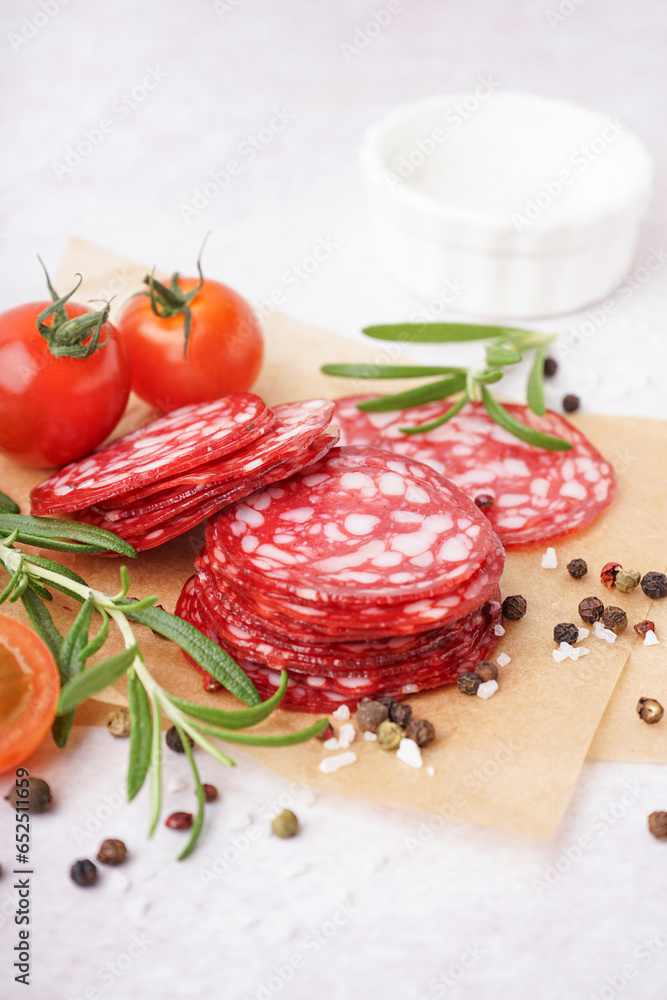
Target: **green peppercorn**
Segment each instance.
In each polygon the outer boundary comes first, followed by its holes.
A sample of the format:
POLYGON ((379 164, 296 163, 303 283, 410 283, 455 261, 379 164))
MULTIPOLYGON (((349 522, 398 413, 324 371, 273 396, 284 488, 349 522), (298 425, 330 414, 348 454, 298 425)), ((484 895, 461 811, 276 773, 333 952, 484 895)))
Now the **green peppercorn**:
POLYGON ((490 680, 498 680, 498 668, 496 664, 490 661, 482 661, 475 666, 474 671, 480 678, 482 683, 484 683, 490 680))
POLYGON ((639 571, 620 569, 616 572, 615 585, 618 590, 624 593, 628 593, 634 590, 640 584, 641 575, 639 571))
POLYGON ((282 839, 294 836, 298 832, 299 826, 298 820, 295 814, 289 809, 285 809, 271 821, 271 826, 273 834, 282 839))
POLYGON ((583 621, 589 624, 592 624, 600 619, 604 610, 603 602, 598 597, 590 596, 582 600, 578 607, 579 614, 583 621))
POLYGON ((468 671, 459 674, 457 680, 457 684, 460 691, 467 695, 476 695, 478 689, 482 681, 481 677, 478 674, 468 671))
POLYGON ((563 641, 573 646, 578 640, 578 627, 572 623, 559 623, 554 627, 553 634, 554 641, 559 644, 563 641))
POLYGON ((357 725, 361 731, 367 731, 376 732, 379 725, 384 721, 389 718, 389 708, 384 704, 367 699, 363 699, 357 708, 356 719, 357 725))
POLYGON ((650 698, 640 698, 637 707, 637 711, 641 719, 648 724, 654 724, 659 722, 662 718, 664 714, 664 710, 662 706, 657 700, 650 698))
POLYGON ((131 719, 129 711, 125 708, 120 707, 113 710, 109 715, 106 721, 107 728, 111 735, 118 738, 124 738, 129 737, 131 729, 131 719))
POLYGON ((648 816, 648 827, 650 832, 658 839, 663 840, 667 840, 667 811, 656 811, 648 816))
POLYGON ((407 727, 405 735, 408 738, 413 740, 421 747, 425 746, 435 739, 435 730, 432 724, 427 720, 412 720, 407 727))
POLYGON ((504 618, 515 621, 521 619, 525 615, 527 608, 527 603, 525 598, 521 595, 513 595, 505 598, 502 604, 502 614, 504 618))
POLYGON ((580 558, 576 558, 567 563, 567 570, 571 577, 575 579, 581 579, 587 574, 588 570, 586 561, 580 558))
POLYGON ((397 749, 405 733, 402 727, 395 723, 389 720, 384 720, 377 728, 378 745, 384 750, 390 751, 397 749))
POLYGON ((610 606, 605 608, 600 619, 605 628, 609 629, 618 635, 622 633, 627 628, 628 622, 627 616, 624 610, 615 606, 610 606))

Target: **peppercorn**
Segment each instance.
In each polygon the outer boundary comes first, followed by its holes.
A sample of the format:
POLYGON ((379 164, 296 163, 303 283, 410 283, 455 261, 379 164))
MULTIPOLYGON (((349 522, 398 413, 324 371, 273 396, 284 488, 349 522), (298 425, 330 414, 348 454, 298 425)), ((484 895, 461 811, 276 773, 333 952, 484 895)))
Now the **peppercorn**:
POLYGON ((492 508, 495 502, 495 497, 490 494, 480 494, 476 496, 474 501, 477 507, 481 510, 486 510, 492 508))
POLYGON ((653 621, 648 620, 644 620, 634 625, 634 629, 637 634, 641 636, 645 636, 649 631, 655 632, 655 625, 653 621))
POLYGON ((641 588, 645 595, 652 599, 661 599, 667 597, 667 576, 663 573, 651 571, 646 574, 641 581, 641 588))
POLYGON ((359 704, 356 715, 356 721, 358 726, 361 731, 367 731, 376 732, 380 723, 389 718, 389 710, 387 706, 379 702, 375 702, 366 698, 359 704))
POLYGON ((332 724, 328 723, 324 730, 319 734, 318 733, 317 739, 323 742, 329 739, 334 737, 334 729, 332 724))
POLYGON ((205 691, 209 693, 216 693, 222 689, 223 685, 217 680, 209 675, 204 676, 203 686, 205 691))
POLYGON ((604 609, 603 603, 598 597, 590 596, 582 600, 578 606, 578 611, 581 618, 586 623, 591 624, 600 619, 604 609))
POLYGON ((609 562, 604 565, 601 571, 600 578, 603 585, 608 589, 612 589, 615 585, 616 575, 622 568, 620 563, 614 562, 609 562))
POLYGON ((570 413, 576 412, 580 406, 580 400, 578 396, 574 394, 568 394, 563 397, 562 404, 564 411, 570 413))
POLYGON ((111 712, 107 718, 106 723, 108 730, 112 736, 119 738, 129 737, 131 729, 131 719, 129 711, 125 708, 116 708, 111 712))
POLYGON ((193 824, 193 816, 191 813, 183 812, 174 812, 165 820, 165 825, 171 829, 178 830, 183 830, 191 828, 193 824))
POLYGON ((641 719, 648 724, 654 724, 659 722, 662 718, 664 714, 664 710, 662 706, 657 700, 650 698, 640 698, 637 705, 637 711, 641 719))
MULTIPOLYGON (((173 752, 180 753, 185 753, 185 749, 181 740, 181 738, 175 726, 172 726, 166 733, 166 741, 167 745, 173 752)), ((189 734, 185 734, 188 741, 191 747, 195 744, 189 734)))
POLYGON ((568 563, 566 568, 571 577, 575 579, 581 579, 587 574, 588 570, 586 561, 580 558, 575 558, 568 563))
POLYGON ((87 859, 83 859, 78 861, 71 866, 70 873, 71 879, 78 885, 84 887, 92 885, 97 881, 98 875, 97 869, 94 863, 87 859))
POLYGON ((520 620, 525 615, 527 608, 527 603, 525 598, 521 595, 513 595, 505 598, 502 604, 502 614, 504 618, 514 621, 520 620))
POLYGON ((123 864, 127 857, 127 848, 123 841, 118 839, 105 839, 101 845, 97 857, 98 862, 112 866, 117 866, 123 864))
POLYGON ((554 376, 558 368, 558 362, 552 357, 548 356, 544 358, 543 371, 545 377, 550 378, 554 376))
POLYGON ((375 700, 377 703, 386 706, 390 715, 393 705, 397 704, 396 700, 392 697, 387 696, 383 696, 375 700))
POLYGON ((18 789, 13 785, 4 799, 15 809, 20 803, 23 807, 26 803, 30 814, 40 814, 51 810, 53 806, 53 801, 50 788, 47 782, 40 778, 29 776, 28 795, 21 796, 19 792, 27 789, 18 789))
POLYGON ((482 683, 484 683, 490 680, 497 680, 498 676, 498 669, 495 663, 488 661, 482 661, 475 666, 474 671, 479 677, 482 683))
POLYGON ((553 634, 554 641, 559 644, 563 641, 573 646, 578 640, 578 635, 579 631, 576 625, 572 623, 559 623, 554 627, 553 634))
POLYGON ((379 724, 377 729, 378 745, 383 749, 388 751, 397 749, 401 740, 405 734, 403 729, 397 724, 387 719, 379 724))
POLYGON ((421 747, 425 746, 435 739, 435 730, 432 724, 427 720, 412 720, 407 727, 405 734, 406 738, 412 739, 421 747))
POLYGON ((648 816, 648 830, 658 839, 663 840, 667 840, 667 812, 663 811, 656 811, 648 816))
POLYGON ((209 803, 217 800, 219 794, 217 788, 213 785, 206 782, 203 786, 204 793, 206 802, 209 803))
POLYGON ((412 708, 410 705, 397 702, 391 707, 389 716, 390 720, 405 729, 410 722, 412 717, 412 708))
POLYGON ((627 628, 628 622, 627 616, 624 610, 618 607, 610 606, 604 609, 601 619, 603 626, 618 635, 622 633, 627 628))
POLYGON ((467 695, 476 695, 478 688, 482 682, 481 678, 478 674, 468 671, 459 674, 457 680, 458 688, 463 693, 467 695))
POLYGON ((624 593, 628 593, 634 590, 640 583, 641 576, 640 571, 620 569, 616 575, 615 584, 617 589, 624 593))
POLYGON ((294 813, 289 809, 285 809, 271 821, 271 826, 273 834, 282 839, 294 836, 298 832, 299 826, 298 819, 294 813))

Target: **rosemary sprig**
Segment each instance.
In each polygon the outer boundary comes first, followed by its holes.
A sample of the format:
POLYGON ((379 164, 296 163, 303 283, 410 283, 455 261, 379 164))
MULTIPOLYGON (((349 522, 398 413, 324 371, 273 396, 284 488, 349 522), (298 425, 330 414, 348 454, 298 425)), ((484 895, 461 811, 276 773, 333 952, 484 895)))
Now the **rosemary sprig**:
POLYGON ((329 375, 361 379, 383 379, 445 375, 449 376, 405 392, 383 396, 357 404, 360 411, 375 412, 406 409, 462 393, 458 401, 442 416, 428 423, 399 428, 405 434, 424 433, 441 425, 456 415, 469 400, 481 401, 492 419, 511 433, 530 444, 549 450, 568 450, 573 446, 563 439, 543 433, 517 421, 493 396, 486 386, 501 379, 507 367, 521 362, 528 353, 535 352, 528 378, 526 396, 529 408, 540 417, 545 414, 545 406, 542 382, 545 352, 555 336, 510 327, 453 323, 403 323, 365 327, 362 333, 374 339, 419 343, 444 343, 486 341, 485 366, 481 369, 454 367, 411 365, 333 364, 322 366, 322 372, 329 375))
POLYGON ((127 597, 131 583, 127 567, 120 567, 121 587, 115 596, 90 587, 80 576, 57 562, 24 553, 14 545, 21 540, 44 548, 91 553, 115 551, 125 555, 136 555, 132 547, 103 529, 73 522, 0 513, 0 562, 11 579, 0 595, 0 604, 7 600, 21 600, 35 629, 54 655, 60 671, 62 686, 53 736, 60 747, 66 744, 77 705, 127 675, 131 728, 127 783, 128 799, 133 800, 151 773, 150 835, 155 830, 161 812, 162 718, 167 717, 180 734, 190 763, 198 802, 197 813, 190 840, 178 859, 184 858, 193 850, 203 826, 204 792, 188 737, 226 767, 235 763, 208 738, 256 746, 286 746, 312 739, 328 725, 326 718, 303 730, 274 736, 237 732, 262 722, 279 705, 287 686, 287 674, 283 671, 278 691, 263 704, 252 682, 230 656, 193 626, 155 606, 156 596, 137 601, 127 597), (248 707, 229 711, 195 704, 179 698, 162 688, 149 672, 132 629, 131 620, 147 626, 177 644, 248 707), (56 628, 45 602, 52 600, 51 589, 58 589, 80 603, 81 608, 65 637, 56 628), (87 660, 101 650, 108 637, 112 621, 123 639, 124 650, 86 667, 87 660), (101 616, 101 626, 91 639, 89 635, 93 614, 101 616))

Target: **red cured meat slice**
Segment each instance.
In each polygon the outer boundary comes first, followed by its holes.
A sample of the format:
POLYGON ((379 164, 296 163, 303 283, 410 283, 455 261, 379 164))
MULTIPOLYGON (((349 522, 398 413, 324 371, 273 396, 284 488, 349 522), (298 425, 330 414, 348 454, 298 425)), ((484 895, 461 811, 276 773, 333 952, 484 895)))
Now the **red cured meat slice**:
POLYGON ((272 428, 255 441, 217 460, 176 475, 115 498, 111 503, 96 505, 110 522, 130 516, 145 515, 185 497, 188 489, 196 496, 212 485, 220 485, 256 477, 274 466, 300 454, 331 422, 335 404, 326 399, 316 398, 298 402, 279 405, 274 408, 275 422, 272 428))
POLYGON ((492 421, 481 403, 469 403, 450 421, 425 434, 404 435, 399 428, 431 421, 446 412, 452 404, 443 400, 400 412, 371 414, 356 410, 355 404, 366 397, 350 397, 336 402, 343 443, 368 443, 372 427, 376 430, 372 445, 427 464, 450 479, 472 499, 481 494, 491 494, 496 502, 485 513, 505 545, 528 545, 580 530, 590 524, 613 499, 615 494, 615 476, 612 468, 581 432, 562 417, 550 411, 540 418, 524 405, 506 405, 510 414, 532 428, 568 440, 574 447, 565 453, 548 451, 523 442, 492 421))
POLYGON ((488 521, 461 491, 424 464, 400 459, 390 453, 363 448, 335 448, 324 460, 283 482, 280 489, 264 490, 223 511, 215 521, 216 557, 228 567, 240 567, 246 584, 326 605, 399 604, 453 592, 479 569, 492 545, 493 534, 488 521))
POLYGON ((40 514, 79 510, 92 504, 137 489, 147 483, 154 483, 184 470, 218 458, 242 447, 268 431, 275 421, 273 413, 258 396, 248 393, 225 396, 215 401, 183 407, 154 420, 85 458, 68 465, 33 489, 31 496, 33 513, 40 514))
POLYGON ((181 535, 202 522, 239 497, 265 486, 267 482, 278 481, 317 461, 335 446, 338 435, 337 429, 332 429, 319 435, 304 451, 300 456, 275 466, 263 474, 262 478, 242 483, 234 490, 213 491, 206 495, 193 506, 188 507, 179 513, 167 512, 167 518, 152 526, 148 527, 128 518, 118 522, 108 522, 92 509, 76 512, 77 519, 103 527, 125 538, 138 551, 144 551, 161 545, 181 535), (136 530, 136 534, 120 534, 127 530, 136 530))

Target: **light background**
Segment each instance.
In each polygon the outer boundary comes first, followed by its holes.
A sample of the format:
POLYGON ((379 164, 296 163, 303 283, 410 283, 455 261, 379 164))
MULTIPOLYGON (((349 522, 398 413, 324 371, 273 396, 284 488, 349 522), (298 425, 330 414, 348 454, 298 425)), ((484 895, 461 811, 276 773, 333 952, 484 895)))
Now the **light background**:
MULTIPOLYGON (((354 337, 362 324, 406 318, 420 305, 379 271, 370 239, 357 153, 365 127, 395 104, 446 91, 467 91, 491 75, 500 87, 574 99, 620 120, 640 134, 656 161, 656 190, 636 256, 638 268, 665 239, 665 63, 667 12, 659 1, 581 0, 482 3, 405 0, 380 34, 355 53, 345 50, 384 3, 224 0, 219 3, 146 0, 20 2, 0 4, 0 78, 2 85, 0 259, 4 307, 44 296, 37 251, 54 271, 67 234, 73 233, 167 270, 191 271, 203 236, 211 229, 204 269, 258 302, 282 290, 285 311, 354 337), (180 207, 232 158, 242 163, 240 174, 189 223, 180 207), (55 165, 104 118, 114 127, 80 164, 65 174, 55 165), (268 125, 277 109, 292 120, 251 162, 239 147, 268 125), (336 245, 327 260, 299 286, 288 277, 322 239, 336 245), (151 69, 160 83, 133 107, 120 107, 151 69), (28 41, 18 40, 26 18, 40 25, 28 41)), ((34 820, 33 1000, 68 1000, 94 988, 103 1000, 214 998, 419 997, 608 1000, 619 992, 630 1000, 663 1000, 667 966, 666 847, 646 834, 646 815, 667 805, 664 769, 645 765, 587 765, 563 828, 551 842, 541 844, 453 823, 429 833, 421 817, 298 790, 293 805, 303 821, 303 835, 286 843, 267 836, 267 820, 289 785, 236 753, 242 765, 230 774, 205 761, 201 771, 223 791, 197 855, 183 865, 173 862, 176 835, 162 829, 150 846, 145 840, 146 801, 118 804, 127 747, 101 731, 77 731, 67 753, 40 752, 30 766, 53 784, 58 811, 34 820), (68 882, 67 869, 76 857, 92 856, 104 835, 124 837, 134 860, 87 893, 68 882), (216 854, 240 844, 253 821, 262 834, 219 877, 205 881, 216 854), (458 980, 463 951, 476 956, 458 980), (140 935, 135 958, 125 960, 133 935, 140 935), (554 885, 540 889, 550 864, 554 885), (290 960, 302 966, 288 978, 290 960)), ((621 300, 614 315, 600 322, 596 311, 539 324, 565 335, 595 329, 564 361, 550 397, 578 390, 586 410, 665 416, 667 269, 663 267, 621 300)), ((0 995, 27 995, 12 985, 11 878, 0 878, 0 995)), ((0 864, 11 867, 12 814, 0 803, 0 864)), ((188 788, 165 796, 168 810, 190 807, 188 788)), ((186 775, 186 762, 169 755, 167 779, 186 775)))

